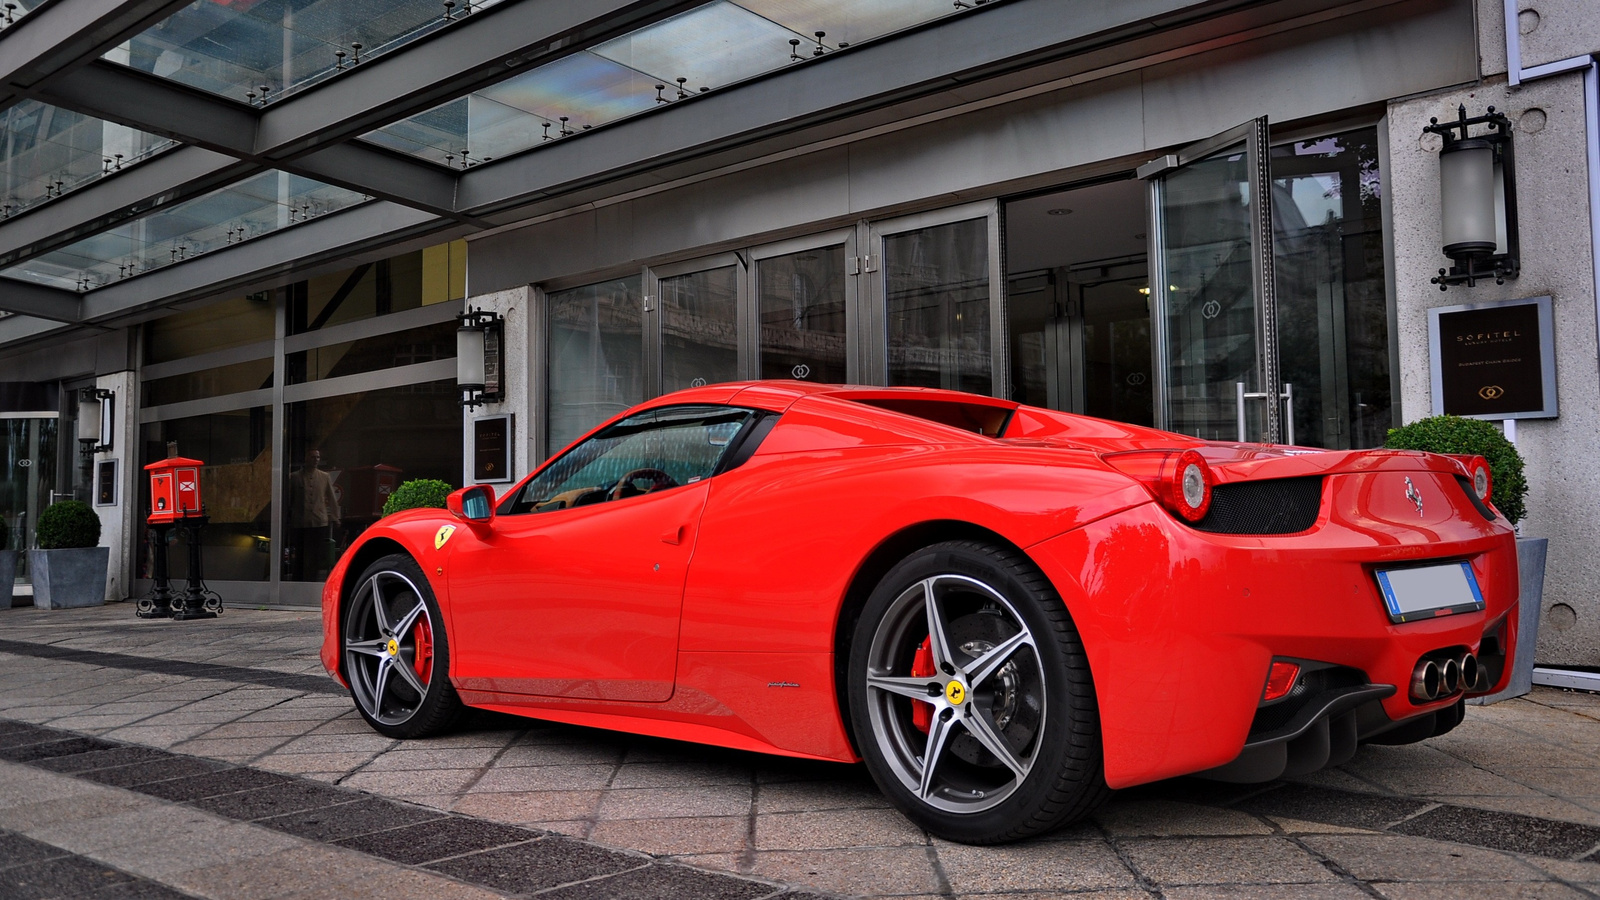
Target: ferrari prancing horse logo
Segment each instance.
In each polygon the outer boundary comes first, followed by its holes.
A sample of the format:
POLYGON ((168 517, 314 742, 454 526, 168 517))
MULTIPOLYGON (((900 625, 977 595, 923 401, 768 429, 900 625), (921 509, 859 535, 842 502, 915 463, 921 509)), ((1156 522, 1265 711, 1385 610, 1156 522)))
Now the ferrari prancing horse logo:
POLYGON ((442 549, 443 545, 450 539, 456 529, 454 525, 445 525, 440 527, 436 533, 434 540, 436 550, 442 549))
POLYGON ((946 698, 949 703, 955 706, 959 706, 965 701, 965 690, 962 684, 958 681, 952 681, 948 683, 945 692, 946 698))
POLYGON ((1409 477, 1405 479, 1406 490, 1405 497, 1413 503, 1420 517, 1423 516, 1423 501, 1422 496, 1409 477))

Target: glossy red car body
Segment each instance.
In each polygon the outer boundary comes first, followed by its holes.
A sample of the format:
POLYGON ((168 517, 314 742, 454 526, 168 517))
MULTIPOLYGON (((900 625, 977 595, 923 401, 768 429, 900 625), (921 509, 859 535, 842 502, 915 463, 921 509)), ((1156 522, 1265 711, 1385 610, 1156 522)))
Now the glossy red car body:
POLYGON ((839 661, 847 656, 841 618, 893 561, 934 539, 981 534, 1021 549, 1060 592, 1087 649, 1101 720, 1106 782, 1121 787, 1218 767, 1241 757, 1274 657, 1320 660, 1361 670, 1372 684, 1397 686, 1381 710, 1394 723, 1455 705, 1458 697, 1418 703, 1405 690, 1420 656, 1450 646, 1480 652, 1489 634, 1503 659, 1486 690, 1499 690, 1510 676, 1517 596, 1514 538, 1503 517, 1488 518, 1457 481, 1467 470, 1454 458, 1413 452, 1321 451, 1253 444, 1224 444, 954 392, 761 382, 710 386, 665 396, 632 410, 682 404, 729 404, 782 414, 748 462, 701 482, 625 500, 475 523, 436 509, 397 513, 370 527, 333 570, 324 591, 324 665, 342 682, 339 615, 361 569, 383 554, 403 551, 418 560, 444 613, 451 649, 449 677, 467 705, 553 720, 794 756, 845 761, 857 759, 842 713, 839 661), (1254 480, 1320 476, 1322 505, 1312 528, 1288 535, 1219 534, 1196 530, 1155 501, 1150 489, 1107 463, 1105 454, 1152 448, 1194 448, 1207 459, 1217 486, 1254 480), (1469 560, 1486 608, 1402 624, 1391 624, 1373 574, 1376 567, 1427 560, 1469 560), (928 419, 948 420, 998 411, 1006 424, 999 439, 928 419))

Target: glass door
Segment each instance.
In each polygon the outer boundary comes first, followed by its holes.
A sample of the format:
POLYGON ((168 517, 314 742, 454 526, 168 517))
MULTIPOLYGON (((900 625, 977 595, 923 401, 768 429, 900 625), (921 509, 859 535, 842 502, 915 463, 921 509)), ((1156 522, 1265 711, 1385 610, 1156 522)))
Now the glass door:
POLYGON ((1009 395, 1004 316, 998 204, 991 201, 868 224, 867 252, 862 258, 862 270, 871 291, 867 300, 869 342, 862 359, 864 370, 888 385, 936 387, 997 396, 1009 395))
POLYGON ((677 390, 740 379, 745 368, 740 362, 740 284, 745 280, 744 265, 735 254, 728 254, 649 270, 655 282, 646 305, 660 336, 648 349, 658 348, 659 386, 647 385, 647 393, 652 396, 677 390))
MULTIPOLYGON (((57 416, 38 413, 0 413, 0 465, 4 465, 7 477, 0 485, 0 514, 4 515, 10 531, 8 549, 25 550, 34 547, 35 529, 39 514, 57 498, 59 421, 57 416)), ((18 582, 25 584, 31 581, 27 568, 27 556, 24 552, 18 560, 18 582)))
POLYGON ((750 319, 759 323, 751 337, 754 377, 765 379, 790 379, 829 383, 860 382, 857 359, 857 288, 860 263, 856 255, 856 231, 848 229, 763 246, 751 252, 750 319))
POLYGON ((1157 426, 1207 439, 1274 442, 1293 441, 1292 426, 1286 433, 1283 403, 1292 404, 1292 392, 1279 375, 1269 169, 1267 120, 1262 117, 1140 167, 1138 174, 1149 182, 1151 295, 1156 334, 1154 350, 1155 400, 1157 426))

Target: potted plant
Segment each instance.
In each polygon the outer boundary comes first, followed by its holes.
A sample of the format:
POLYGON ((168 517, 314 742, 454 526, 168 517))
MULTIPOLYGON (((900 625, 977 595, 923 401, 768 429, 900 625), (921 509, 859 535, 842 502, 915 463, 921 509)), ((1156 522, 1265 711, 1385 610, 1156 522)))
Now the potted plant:
MULTIPOLYGON (((1513 527, 1524 517, 1527 486, 1521 457, 1516 448, 1497 428, 1485 421, 1452 416, 1433 416, 1389 431, 1384 447, 1443 453, 1480 455, 1489 463, 1492 481, 1491 502, 1513 527)), ((1512 678, 1506 690, 1483 700, 1488 703, 1529 693, 1537 648, 1538 627, 1543 607, 1541 599, 1548 539, 1517 537, 1519 592, 1518 634, 1512 678)))
POLYGON ((0 606, 9 607, 14 604, 14 592, 17 558, 17 552, 10 547, 10 528, 5 518, 0 515, 0 596, 4 596, 4 602, 0 606))
POLYGON ((36 608, 53 609, 99 606, 105 603, 110 548, 98 547, 101 531, 101 521, 91 507, 80 501, 68 500, 53 504, 40 515, 35 532, 38 549, 29 550, 29 562, 34 588, 34 604, 36 608))
POLYGON ((404 510, 418 508, 446 508, 446 499, 454 489, 449 483, 434 479, 413 479, 404 482, 390 494, 384 504, 382 511, 385 516, 404 510))

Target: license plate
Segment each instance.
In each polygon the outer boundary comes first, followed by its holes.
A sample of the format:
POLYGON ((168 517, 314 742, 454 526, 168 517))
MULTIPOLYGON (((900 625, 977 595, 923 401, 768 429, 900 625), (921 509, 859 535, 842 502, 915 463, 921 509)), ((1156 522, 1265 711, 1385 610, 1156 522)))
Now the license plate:
POLYGON ((1395 623, 1411 622, 1440 616, 1483 610, 1485 603, 1471 567, 1466 561, 1446 564, 1379 570, 1376 575, 1391 621, 1395 623))

